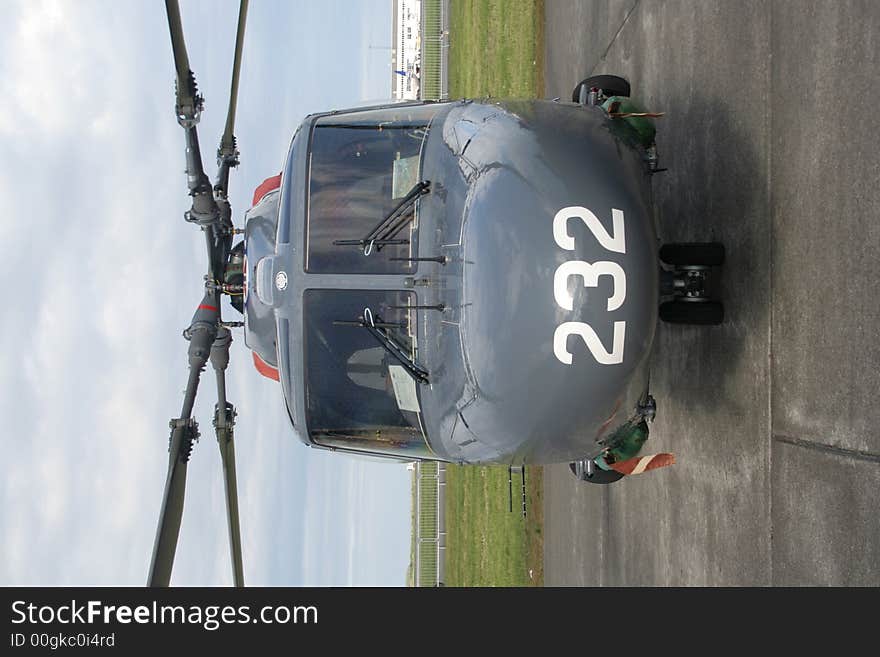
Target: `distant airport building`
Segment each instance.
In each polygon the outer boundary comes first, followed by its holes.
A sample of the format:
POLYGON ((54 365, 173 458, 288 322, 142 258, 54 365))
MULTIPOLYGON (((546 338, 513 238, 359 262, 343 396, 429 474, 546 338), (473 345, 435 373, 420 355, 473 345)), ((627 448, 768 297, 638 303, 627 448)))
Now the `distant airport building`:
POLYGON ((420 58, 420 32, 421 0, 392 0, 392 19, 393 23, 392 36, 392 97, 396 99, 419 99, 421 65, 420 58))

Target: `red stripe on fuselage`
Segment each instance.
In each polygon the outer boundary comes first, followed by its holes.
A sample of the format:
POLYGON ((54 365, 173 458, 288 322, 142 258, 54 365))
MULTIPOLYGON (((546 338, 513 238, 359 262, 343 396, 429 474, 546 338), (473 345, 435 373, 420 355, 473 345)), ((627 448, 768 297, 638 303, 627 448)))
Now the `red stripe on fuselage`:
POLYGON ((280 187, 281 178, 281 174, 265 179, 256 189, 253 198, 252 205, 256 205, 266 194, 280 187))
POLYGON ((255 367, 259 373, 265 377, 272 379, 276 381, 280 381, 279 373, 277 369, 269 365, 254 351, 252 353, 255 367))
POLYGON ((197 309, 201 309, 213 311, 217 311, 218 309, 217 307, 205 304, 200 304, 197 309))

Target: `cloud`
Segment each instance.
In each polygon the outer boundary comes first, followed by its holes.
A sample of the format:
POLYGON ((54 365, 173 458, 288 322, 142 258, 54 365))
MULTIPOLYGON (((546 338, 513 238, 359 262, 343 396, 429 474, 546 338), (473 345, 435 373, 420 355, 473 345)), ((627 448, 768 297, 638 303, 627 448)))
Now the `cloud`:
MULTIPOLYGON (((6 263, 17 279, 5 300, 16 316, 4 331, 5 344, 14 346, 3 353, 3 410, 10 429, 5 435, 4 489, 3 544, 12 556, 0 566, 0 581, 17 584, 78 583, 143 583, 164 479, 167 420, 179 403, 169 380, 186 374, 182 357, 175 368, 163 354, 184 353, 185 345, 167 325, 168 292, 180 289, 181 261, 164 216, 179 215, 168 189, 181 186, 180 170, 172 172, 177 185, 168 185, 170 143, 154 119, 133 130, 127 101, 152 105, 150 87, 168 89, 166 70, 132 80, 140 54, 150 46, 129 24, 130 38, 120 39, 120 11, 107 12, 107 4, 29 2, 9 7, 8 37, 3 45, 2 87, 5 101, 0 110, 0 133, 11 155, 2 163, 2 215, 18 222, 6 263)), ((159 27, 163 18, 139 15, 140 7, 128 6, 129 21, 159 27)))
MULTIPOLYGON (((146 578, 167 466, 168 419, 179 413, 186 376, 186 343, 180 336, 201 296, 205 257, 201 233, 180 219, 186 206, 183 135, 173 118, 171 57, 164 12, 154 4, 32 0, 4 4, 5 32, 0 48, 0 132, 6 157, 0 163, 0 224, 8 238, 3 260, 11 285, 4 287, 4 320, 0 329, 0 411, 5 419, 0 510, 0 584, 142 584, 146 578)), ((409 544, 406 535, 377 536, 378 516, 408 507, 393 487, 335 457, 306 450, 292 434, 276 387, 252 371, 241 335, 235 335, 228 394, 240 411, 236 435, 245 564, 250 583, 359 582, 398 567, 369 542, 409 544), (344 559, 326 558, 336 545, 347 546, 344 559), (365 566, 364 553, 378 560, 365 566)), ((288 37, 299 10, 288 4, 251 6, 245 60, 238 134, 246 162, 232 180, 238 222, 256 183, 279 169, 296 122, 328 101, 323 78, 305 78, 296 63, 319 49, 305 26, 298 51, 288 37)), ((204 434, 190 461, 185 514, 172 583, 177 584, 230 583, 223 486, 212 426, 214 381, 209 366, 195 409, 204 434)), ((186 3, 182 10, 191 59, 209 103, 200 128, 207 167, 223 122, 238 3, 186 3)), ((352 80, 333 92, 360 87, 356 72, 352 80)), ((328 19, 311 6, 316 21, 328 19)))

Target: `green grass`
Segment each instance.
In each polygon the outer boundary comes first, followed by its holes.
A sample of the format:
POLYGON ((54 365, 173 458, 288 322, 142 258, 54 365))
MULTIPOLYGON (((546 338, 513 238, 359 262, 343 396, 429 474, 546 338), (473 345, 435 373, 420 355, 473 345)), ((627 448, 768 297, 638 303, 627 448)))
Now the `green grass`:
POLYGON ((521 516, 521 491, 519 475, 514 474, 513 487, 513 512, 509 511, 508 473, 506 467, 449 466, 447 470, 446 503, 446 586, 539 586, 543 584, 543 535, 542 468, 527 468, 527 518, 521 516))
MULTIPOLYGON (((437 33, 421 35, 424 41, 422 69, 425 72, 434 70, 441 57, 440 46, 437 33)), ((441 0, 422 0, 421 11, 425 17, 425 24, 431 28, 437 24, 440 13, 441 0)), ((425 99, 439 99, 441 94, 440 81, 432 76, 424 76, 421 83, 420 96, 425 99)))
POLYGON ((538 97, 543 95, 543 26, 544 0, 451 0, 450 15, 449 80, 450 97, 538 97))

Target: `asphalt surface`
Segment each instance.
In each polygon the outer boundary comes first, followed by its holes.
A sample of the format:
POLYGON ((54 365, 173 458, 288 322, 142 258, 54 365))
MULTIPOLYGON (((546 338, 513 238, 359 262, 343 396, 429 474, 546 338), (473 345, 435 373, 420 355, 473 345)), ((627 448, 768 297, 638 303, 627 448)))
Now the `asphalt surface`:
POLYGON ((651 110, 668 113, 658 124, 660 163, 670 170, 654 177, 655 205, 663 241, 723 241, 728 255, 720 287, 728 319, 718 328, 659 326, 651 387, 659 408, 645 452, 674 451, 678 464, 603 487, 577 483, 564 466, 545 467, 545 585, 880 585, 880 303, 877 292, 880 275, 880 84, 880 2, 782 1, 545 0, 545 96, 569 98, 576 82, 591 74, 616 73, 630 79, 634 96, 651 110))

